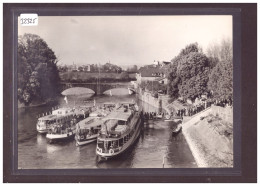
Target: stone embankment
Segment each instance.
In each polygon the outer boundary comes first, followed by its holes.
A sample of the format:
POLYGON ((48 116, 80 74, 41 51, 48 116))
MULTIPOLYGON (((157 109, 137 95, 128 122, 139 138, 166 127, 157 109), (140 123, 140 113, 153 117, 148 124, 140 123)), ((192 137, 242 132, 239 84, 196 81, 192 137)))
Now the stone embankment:
POLYGON ((171 98, 167 95, 164 95, 160 94, 159 93, 158 98, 157 98, 152 95, 153 94, 147 91, 144 91, 139 88, 138 91, 138 95, 139 99, 151 105, 156 108, 160 109, 164 108, 162 109, 168 108, 166 107, 168 104, 168 100, 171 98))
POLYGON ((192 117, 188 117, 184 118, 183 127, 182 131, 197 163, 198 167, 212 167, 210 168, 219 167, 233 167, 233 110, 230 106, 225 108, 216 106, 212 106, 212 107, 205 110, 192 117))

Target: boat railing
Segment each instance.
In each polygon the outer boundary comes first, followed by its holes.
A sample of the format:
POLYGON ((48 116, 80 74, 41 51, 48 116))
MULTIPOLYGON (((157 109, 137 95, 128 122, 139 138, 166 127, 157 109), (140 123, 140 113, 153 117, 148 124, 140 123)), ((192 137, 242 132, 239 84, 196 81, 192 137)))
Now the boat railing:
POLYGON ((50 129, 48 130, 48 134, 66 134, 73 131, 71 128, 61 129, 57 128, 56 130, 50 129))
POLYGON ((112 146, 105 148, 103 145, 102 147, 98 146, 97 145, 97 150, 102 153, 106 153, 113 154, 116 152, 120 151, 122 147, 120 146, 112 146))

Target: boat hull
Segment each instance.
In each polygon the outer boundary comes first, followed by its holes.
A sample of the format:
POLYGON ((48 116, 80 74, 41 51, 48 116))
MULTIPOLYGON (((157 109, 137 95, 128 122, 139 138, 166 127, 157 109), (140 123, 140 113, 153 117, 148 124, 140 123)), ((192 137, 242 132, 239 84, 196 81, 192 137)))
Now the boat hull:
POLYGON ((69 140, 74 138, 75 134, 75 132, 68 132, 70 133, 60 134, 48 134, 46 135, 47 141, 48 139, 50 143, 54 142, 63 141, 69 140))
POLYGON ((182 131, 182 127, 181 126, 172 131, 172 135, 176 135, 180 133, 182 131))
POLYGON ((77 139, 77 135, 75 138, 76 138, 76 146, 80 146, 88 144, 96 141, 97 140, 97 136, 99 135, 95 135, 95 136, 88 138, 84 140, 80 141, 77 139))
POLYGON ((37 132, 41 134, 46 134, 48 131, 48 129, 37 129, 37 132))

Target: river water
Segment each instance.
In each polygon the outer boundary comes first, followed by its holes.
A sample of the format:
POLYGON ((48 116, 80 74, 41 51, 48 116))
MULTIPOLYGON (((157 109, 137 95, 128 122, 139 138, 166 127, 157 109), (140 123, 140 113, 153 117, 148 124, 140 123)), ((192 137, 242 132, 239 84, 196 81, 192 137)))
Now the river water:
MULTIPOLYGON (((171 130, 175 125, 175 122, 159 121, 155 121, 154 124, 148 125, 144 124, 144 128, 139 138, 133 146, 127 151, 114 159, 98 163, 95 152, 96 142, 80 147, 76 147, 74 140, 55 144, 48 144, 45 135, 37 133, 36 129, 37 115, 51 111, 52 107, 58 105, 49 105, 47 106, 43 106, 18 109, 18 168, 23 169, 61 169, 94 168, 162 168, 164 165, 164 168, 192 168, 197 166, 184 136, 180 132, 176 137, 172 137, 171 130)), ((121 91, 122 95, 118 96, 105 95, 86 98, 83 103, 84 99, 76 100, 69 99, 69 104, 93 105, 94 98, 97 105, 101 104, 104 102, 119 102, 136 100, 136 95, 127 95, 128 91, 116 90, 116 89, 112 92, 117 93, 121 91)), ((142 105, 145 112, 150 112, 157 111, 157 109, 147 104, 139 101, 139 104, 142 105)), ((60 98, 57 104, 61 106, 65 104, 64 100, 60 98)))

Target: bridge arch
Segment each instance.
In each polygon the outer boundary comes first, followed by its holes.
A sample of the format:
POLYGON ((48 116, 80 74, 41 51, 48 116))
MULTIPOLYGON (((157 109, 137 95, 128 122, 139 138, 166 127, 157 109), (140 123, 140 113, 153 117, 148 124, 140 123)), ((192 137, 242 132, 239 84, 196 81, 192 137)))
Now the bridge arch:
POLYGON ((60 82, 61 88, 61 92, 69 88, 78 87, 82 87, 90 89, 96 94, 99 95, 103 94, 104 92, 111 89, 120 88, 127 88, 128 90, 129 86, 132 90, 134 90, 129 83, 120 83, 122 82, 116 83, 98 83, 100 84, 94 83, 70 83, 62 82, 61 84, 60 82))
POLYGON ((79 95, 90 94, 94 94, 96 93, 92 90, 88 88, 82 87, 73 87, 69 88, 63 91, 62 92, 61 94, 65 96, 70 95, 79 95))

